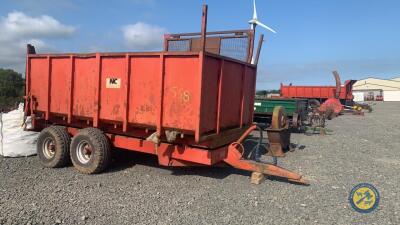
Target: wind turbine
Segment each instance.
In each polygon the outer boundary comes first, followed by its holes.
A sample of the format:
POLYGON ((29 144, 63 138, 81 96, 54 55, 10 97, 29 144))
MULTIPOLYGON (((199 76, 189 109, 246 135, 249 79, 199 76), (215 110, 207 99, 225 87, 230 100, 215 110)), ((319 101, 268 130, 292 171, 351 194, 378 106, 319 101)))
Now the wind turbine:
MULTIPOLYGON (((260 22, 257 17, 256 2, 257 1, 253 0, 253 17, 249 22, 251 31, 252 30, 253 30, 253 34, 255 37, 256 27, 258 25, 266 29, 275 34, 277 33, 275 30, 260 22)), ((252 54, 251 59, 252 57, 251 62, 253 64, 258 64, 258 59, 263 41, 263 39, 264 35, 261 35, 259 42, 259 46, 257 50, 257 52, 255 58, 254 57, 252 54)), ((254 41, 253 44, 252 49, 254 46, 254 41)))
POLYGON ((276 34, 277 32, 271 28, 264 24, 259 21, 257 17, 256 5, 256 1, 254 0, 253 1, 253 17, 249 22, 250 26, 251 24, 251 29, 254 30, 255 30, 256 26, 258 25, 276 34))

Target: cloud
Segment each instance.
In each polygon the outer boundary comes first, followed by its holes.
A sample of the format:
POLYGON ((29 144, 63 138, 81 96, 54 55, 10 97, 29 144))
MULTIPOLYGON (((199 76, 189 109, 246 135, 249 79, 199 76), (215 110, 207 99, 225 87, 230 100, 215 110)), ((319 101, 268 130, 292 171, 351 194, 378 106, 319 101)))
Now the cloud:
POLYGON ((131 49, 136 51, 157 50, 161 48, 163 39, 163 34, 168 31, 164 28, 156 26, 141 22, 136 23, 131 25, 127 25, 122 28, 125 45, 131 49))
POLYGON ((4 33, 2 38, 15 38, 32 37, 36 38, 43 37, 63 37, 72 35, 76 29, 74 27, 61 24, 60 22, 49 16, 45 15, 38 17, 30 17, 21 12, 14 11, 8 14, 7 18, 4 18, 1 24, 1 27, 4 33))
POLYGON ((46 40, 63 38, 72 36, 77 30, 72 26, 68 26, 61 23, 57 20, 50 16, 44 15, 37 17, 31 17, 21 12, 15 11, 8 14, 7 16, 0 19, 0 29, 1 33, 0 38, 0 67, 11 68, 23 73, 24 68, 26 48, 26 44, 30 43, 41 49, 49 49, 50 45, 46 44, 46 40))
POLYGON ((21 67, 22 69, 24 65, 20 65, 24 63, 26 50, 26 44, 29 43, 33 44, 36 47, 41 49, 46 48, 47 48, 47 46, 42 40, 36 39, 30 39, 28 40, 22 40, 14 42, 4 42, 0 41, 0 67, 3 67, 10 68, 18 70, 18 72, 21 72, 21 67))

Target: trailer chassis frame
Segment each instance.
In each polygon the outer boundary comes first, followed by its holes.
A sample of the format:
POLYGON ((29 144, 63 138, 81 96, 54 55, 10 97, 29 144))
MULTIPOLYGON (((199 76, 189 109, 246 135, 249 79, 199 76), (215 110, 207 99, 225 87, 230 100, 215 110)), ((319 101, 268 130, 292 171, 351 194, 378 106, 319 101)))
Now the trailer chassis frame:
MULTIPOLYGON (((132 151, 155 155, 158 157, 158 163, 162 166, 175 167, 198 166, 224 166, 228 165, 238 169, 261 173, 267 175, 283 178, 289 181, 301 184, 307 185, 310 183, 300 175, 296 173, 273 164, 258 162, 243 158, 244 148, 242 144, 245 139, 249 136, 251 132, 257 129, 257 125, 253 125, 248 128, 238 140, 226 146, 214 149, 208 149, 182 144, 182 145, 163 142, 157 144, 157 143, 143 139, 108 133, 104 133, 109 139, 113 147, 115 147, 132 151)), ((68 133, 72 136, 76 135, 79 132, 79 128, 67 127, 68 133)))

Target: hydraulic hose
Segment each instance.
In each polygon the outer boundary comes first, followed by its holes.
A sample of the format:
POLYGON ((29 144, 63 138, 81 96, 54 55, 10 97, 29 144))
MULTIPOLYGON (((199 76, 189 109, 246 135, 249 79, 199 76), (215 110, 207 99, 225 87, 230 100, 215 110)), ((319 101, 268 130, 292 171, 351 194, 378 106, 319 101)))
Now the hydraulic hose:
MULTIPOLYGON (((251 152, 252 159, 256 161, 256 162, 267 163, 269 162, 263 162, 261 159, 261 151, 263 136, 263 130, 258 126, 256 126, 260 134, 259 133, 259 137, 257 145, 253 147, 252 151, 251 152)), ((277 157, 273 155, 273 153, 271 150, 272 160, 273 160, 272 164, 277 165, 277 157)))

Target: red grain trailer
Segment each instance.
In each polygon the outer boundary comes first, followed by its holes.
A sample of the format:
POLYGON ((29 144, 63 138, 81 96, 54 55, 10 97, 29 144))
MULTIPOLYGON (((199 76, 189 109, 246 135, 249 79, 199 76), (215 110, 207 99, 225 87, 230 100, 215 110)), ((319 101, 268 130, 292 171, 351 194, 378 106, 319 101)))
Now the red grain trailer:
POLYGON ((180 49, 153 52, 100 53, 86 54, 36 54, 34 46, 28 46, 26 78, 26 91, 25 112, 32 117, 33 129, 41 132, 38 141, 38 155, 43 165, 50 167, 58 167, 66 165, 70 159, 79 172, 90 174, 100 172, 107 167, 114 147, 156 155, 161 166, 213 166, 226 164, 237 168, 286 178, 299 183, 306 183, 302 176, 273 164, 262 163, 244 158, 242 141, 257 127, 252 123, 257 66, 251 63, 254 34, 252 30, 225 32, 214 32, 206 33, 206 20, 207 8, 203 7, 202 32, 189 34, 193 37, 176 39, 176 35, 166 35, 165 46, 182 45, 197 46, 190 43, 200 43, 199 48, 180 49), (237 38, 247 44, 245 61, 222 55, 225 38, 228 43, 237 38))
POLYGON ((342 87, 339 76, 336 72, 334 76, 336 81, 336 86, 303 86, 285 85, 281 84, 280 93, 282 97, 291 98, 300 98, 315 99, 322 103, 328 99, 333 98, 339 99, 342 104, 351 104, 353 100, 352 87, 356 80, 349 80, 345 81, 344 85, 342 87))

